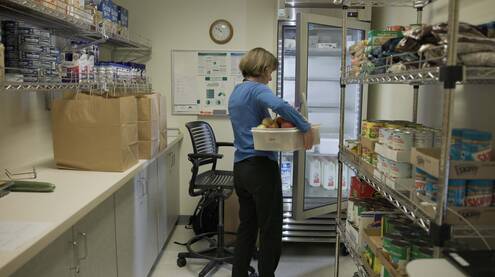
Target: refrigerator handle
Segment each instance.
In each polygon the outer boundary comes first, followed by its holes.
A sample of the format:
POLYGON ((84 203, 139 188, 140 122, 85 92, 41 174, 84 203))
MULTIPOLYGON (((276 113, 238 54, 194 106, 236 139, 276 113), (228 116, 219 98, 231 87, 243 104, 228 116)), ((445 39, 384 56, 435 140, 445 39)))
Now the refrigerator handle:
POLYGON ((307 119, 308 115, 308 109, 307 104, 306 93, 302 91, 301 91, 299 95, 299 110, 302 115, 307 119))

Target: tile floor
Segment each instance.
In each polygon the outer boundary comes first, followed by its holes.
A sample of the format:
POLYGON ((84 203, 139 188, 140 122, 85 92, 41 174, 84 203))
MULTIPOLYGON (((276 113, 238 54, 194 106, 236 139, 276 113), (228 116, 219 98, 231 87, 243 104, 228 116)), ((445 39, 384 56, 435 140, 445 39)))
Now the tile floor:
MULTIPOLYGON (((283 247, 281 260, 276 272, 276 277, 333 277, 334 261, 334 252, 333 248, 327 244, 309 244, 285 243, 283 247)), ((180 252, 185 251, 185 247, 175 244, 174 241, 185 242, 193 235, 192 230, 185 229, 183 225, 178 225, 155 267, 150 277, 163 277, 167 276, 180 277, 197 276, 206 263, 206 261, 200 260, 188 260, 187 265, 180 269, 176 264, 177 254, 180 252)), ((342 257, 340 264, 340 276, 345 277, 352 277, 356 269, 350 257, 342 257)), ((230 266, 226 265, 215 272, 213 272, 208 276, 223 277, 231 276, 231 270, 230 266)), ((256 261, 252 264, 256 269, 256 261)))

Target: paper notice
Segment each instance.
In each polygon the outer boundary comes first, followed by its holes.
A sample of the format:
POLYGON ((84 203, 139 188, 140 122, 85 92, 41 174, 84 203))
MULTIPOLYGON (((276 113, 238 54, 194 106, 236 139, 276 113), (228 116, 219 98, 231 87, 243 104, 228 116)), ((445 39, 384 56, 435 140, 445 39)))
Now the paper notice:
POLYGON ((196 79, 189 76, 180 75, 174 77, 174 105, 196 105, 197 103, 196 79))
POLYGON ((45 232, 51 224, 44 222, 0 222, 0 251, 13 251, 15 250, 27 242, 39 236, 45 232))

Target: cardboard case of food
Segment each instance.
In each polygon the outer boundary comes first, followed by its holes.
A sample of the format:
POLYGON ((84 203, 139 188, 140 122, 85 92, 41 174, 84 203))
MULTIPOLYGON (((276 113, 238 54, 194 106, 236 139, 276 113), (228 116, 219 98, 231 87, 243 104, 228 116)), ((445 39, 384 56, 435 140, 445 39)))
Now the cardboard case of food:
POLYGON ((132 96, 113 98, 78 94, 72 99, 62 99, 54 101, 52 111, 52 125, 54 157, 58 167, 101 171, 117 171, 122 172, 138 162, 137 111, 136 98, 132 96))

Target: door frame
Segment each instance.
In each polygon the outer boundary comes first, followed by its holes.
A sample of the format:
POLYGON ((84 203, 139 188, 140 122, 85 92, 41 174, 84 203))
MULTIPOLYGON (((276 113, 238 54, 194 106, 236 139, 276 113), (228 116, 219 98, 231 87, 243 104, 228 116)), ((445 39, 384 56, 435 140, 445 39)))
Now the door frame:
MULTIPOLYGON (((296 23, 296 90, 295 101, 295 105, 299 107, 301 113, 307 118, 308 114, 307 104, 308 72, 308 28, 309 24, 318 24, 342 28, 342 18, 306 13, 298 13, 296 23)), ((292 190, 293 194, 292 208, 293 216, 296 220, 301 220, 326 214, 336 212, 337 208, 337 203, 329 204, 306 210, 304 209, 305 199, 305 184, 306 150, 299 150, 294 153, 293 163, 294 165, 292 190)), ((367 32, 370 28, 370 23, 353 20, 348 20, 347 25, 349 29, 356 29, 365 31, 365 39, 367 36, 367 32)), ((363 108, 361 106, 361 113, 363 108)))

